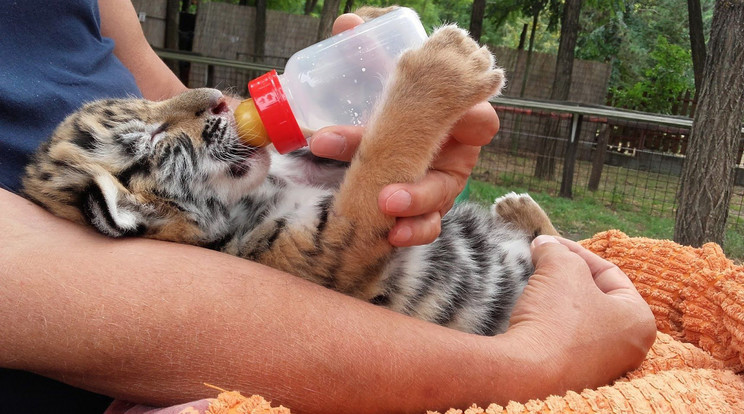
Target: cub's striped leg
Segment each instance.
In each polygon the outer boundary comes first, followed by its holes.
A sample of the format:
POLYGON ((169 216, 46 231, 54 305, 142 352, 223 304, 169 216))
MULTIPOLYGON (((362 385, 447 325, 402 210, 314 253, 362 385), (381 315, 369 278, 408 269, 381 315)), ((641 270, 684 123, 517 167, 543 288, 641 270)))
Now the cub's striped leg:
POLYGON ((417 181, 425 175, 435 154, 457 120, 471 107, 498 92, 503 83, 503 70, 494 67, 493 57, 487 49, 479 47, 464 31, 453 26, 446 26, 433 34, 421 48, 407 52, 402 56, 365 133, 364 138, 332 206, 328 220, 327 237, 333 239, 333 244, 344 243, 334 284, 341 290, 360 297, 367 296, 370 285, 374 283, 392 250, 386 236, 394 223, 394 219, 381 213, 376 202, 382 187, 393 183, 417 181))

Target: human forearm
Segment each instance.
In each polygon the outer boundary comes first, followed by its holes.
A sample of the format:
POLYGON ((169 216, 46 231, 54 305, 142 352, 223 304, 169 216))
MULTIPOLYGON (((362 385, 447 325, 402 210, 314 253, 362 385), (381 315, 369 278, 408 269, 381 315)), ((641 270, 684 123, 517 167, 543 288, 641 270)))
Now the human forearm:
POLYGON ((114 53, 130 71, 133 75, 140 90, 146 99, 155 100, 164 100, 185 91, 186 87, 154 52, 147 41, 138 20, 131 1, 127 0, 99 0, 99 6, 101 17, 101 28, 103 35, 112 38, 115 43, 114 53))
POLYGON ((2 366, 35 371, 83 387, 118 397, 153 404, 166 404, 213 395, 203 382, 249 393, 259 393, 298 412, 343 412, 352 407, 368 407, 370 412, 420 411, 539 395, 522 383, 540 384, 540 378, 522 375, 526 365, 513 362, 524 352, 506 337, 487 338, 468 335, 395 314, 244 260, 199 248, 141 239, 111 240, 52 216, 16 196, 1 191, 0 244, 3 260, 0 317, 6 333, 0 339, 0 362, 2 366))

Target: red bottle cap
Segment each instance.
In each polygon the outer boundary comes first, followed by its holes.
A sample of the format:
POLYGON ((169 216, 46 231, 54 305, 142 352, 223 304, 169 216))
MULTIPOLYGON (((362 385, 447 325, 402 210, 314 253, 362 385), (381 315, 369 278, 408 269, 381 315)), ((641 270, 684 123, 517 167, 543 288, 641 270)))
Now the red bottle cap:
POLYGON ((282 88, 276 71, 272 70, 248 83, 249 92, 269 137, 277 150, 283 154, 299 149, 307 145, 307 141, 296 120, 282 88))

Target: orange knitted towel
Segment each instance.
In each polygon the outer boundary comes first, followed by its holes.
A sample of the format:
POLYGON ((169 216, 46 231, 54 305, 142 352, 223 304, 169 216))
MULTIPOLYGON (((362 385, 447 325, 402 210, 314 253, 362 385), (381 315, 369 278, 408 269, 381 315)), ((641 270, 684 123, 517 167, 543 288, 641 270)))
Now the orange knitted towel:
MULTIPOLYGON (((659 331, 656 341, 642 365, 611 385, 528 402, 523 404, 513 402, 504 407, 494 404, 485 409, 474 406, 464 410, 452 408, 445 414, 513 413, 744 413, 744 326, 744 267, 736 265, 726 258, 720 247, 712 243, 696 248, 681 246, 673 242, 643 238, 630 238, 621 232, 612 230, 581 242, 583 246, 619 266, 631 279, 654 313, 659 331)), ((290 411, 284 407, 274 408, 259 396, 245 397, 235 392, 223 392, 212 405, 209 412, 215 414, 241 413, 268 414, 284 414, 290 411)))

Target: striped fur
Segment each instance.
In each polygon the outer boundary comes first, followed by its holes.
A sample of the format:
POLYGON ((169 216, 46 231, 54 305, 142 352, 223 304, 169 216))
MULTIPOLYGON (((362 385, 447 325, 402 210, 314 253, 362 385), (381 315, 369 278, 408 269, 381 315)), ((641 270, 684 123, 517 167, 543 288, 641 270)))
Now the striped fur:
POLYGON ((450 25, 435 32, 422 48, 407 52, 400 61, 369 124, 358 153, 350 164, 322 161, 304 152, 281 156, 266 149, 248 147, 237 138, 235 122, 219 91, 198 88, 166 101, 112 100, 91 103, 67 118, 36 154, 24 177, 24 194, 59 216, 93 226, 110 237, 141 236, 203 246, 267 264, 335 290, 441 325, 479 334, 495 334, 506 329, 511 309, 532 271, 528 242, 538 233, 556 233, 544 212, 526 195, 501 198, 490 212, 469 204, 456 207, 443 219, 441 235, 432 245, 395 249, 386 240, 395 219, 379 213, 376 198, 384 185, 399 182, 412 182, 423 177, 446 134, 469 107, 498 92, 503 82, 503 71, 494 67, 492 55, 467 37, 467 33, 450 25))

